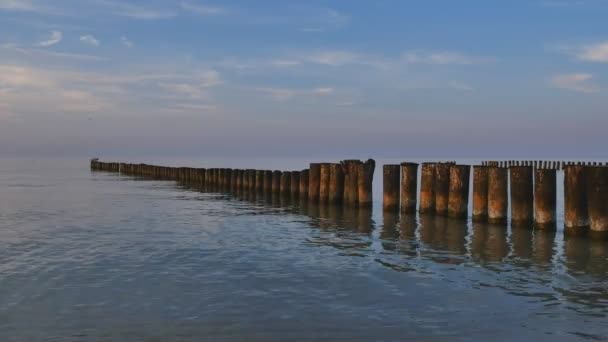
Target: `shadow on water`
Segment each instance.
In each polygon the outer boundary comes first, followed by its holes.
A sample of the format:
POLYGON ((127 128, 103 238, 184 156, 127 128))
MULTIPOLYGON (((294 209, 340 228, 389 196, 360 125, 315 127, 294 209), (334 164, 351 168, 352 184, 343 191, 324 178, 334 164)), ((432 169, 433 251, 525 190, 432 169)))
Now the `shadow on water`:
POLYGON ((382 213, 381 224, 376 224, 372 208, 356 208, 340 205, 320 205, 298 195, 242 191, 233 192, 228 189, 208 188, 198 186, 190 189, 214 195, 213 199, 228 199, 243 202, 252 215, 294 215, 294 221, 304 223, 318 232, 307 237, 306 245, 335 248, 341 256, 371 257, 382 267, 399 272, 431 273, 472 288, 489 287, 500 289, 512 295, 529 298, 549 306, 567 301, 566 308, 582 315, 608 316, 608 244, 583 237, 562 237, 554 230, 540 230, 529 227, 511 228, 507 225, 480 223, 432 215, 410 215, 387 211, 382 213), (481 274, 471 278, 450 276, 450 270, 480 269, 481 274), (376 242, 380 250, 373 247, 376 242))

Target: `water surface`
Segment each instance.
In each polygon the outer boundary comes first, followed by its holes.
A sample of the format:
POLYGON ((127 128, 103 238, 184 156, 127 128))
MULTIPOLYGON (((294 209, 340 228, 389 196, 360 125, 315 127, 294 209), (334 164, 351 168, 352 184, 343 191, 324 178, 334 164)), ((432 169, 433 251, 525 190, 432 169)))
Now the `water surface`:
MULTIPOLYGON (((0 341, 112 341, 285 340, 329 339, 334 340, 429 340, 512 339, 608 340, 608 244, 580 238, 564 239, 562 231, 548 232, 476 224, 443 218, 384 214, 379 210, 355 210, 339 207, 318 207, 294 198, 208 191, 169 181, 155 181, 102 172, 89 172, 87 160, 0 160, 0 341)), ((302 169, 308 161, 301 160, 277 160, 263 168, 302 169)), ((206 166, 202 161, 157 162, 163 164, 206 166)), ((376 209, 380 208, 380 181, 377 173, 375 186, 376 209)), ((215 164, 208 167, 243 167, 234 160, 232 165, 215 164)))

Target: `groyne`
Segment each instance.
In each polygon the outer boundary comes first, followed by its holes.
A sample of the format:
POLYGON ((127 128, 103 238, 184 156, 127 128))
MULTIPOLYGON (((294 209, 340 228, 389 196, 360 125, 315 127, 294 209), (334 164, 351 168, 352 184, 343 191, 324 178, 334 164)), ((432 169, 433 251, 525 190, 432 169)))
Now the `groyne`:
MULTIPOLYGON (((558 221, 556 208, 557 198, 557 172, 564 172, 564 235, 588 235, 595 239, 608 239, 608 164, 595 162, 529 161, 508 160, 504 161, 484 161, 477 165, 460 165, 453 162, 425 162, 420 165, 412 162, 383 165, 383 210, 387 216, 397 212, 408 215, 418 212, 427 216, 446 216, 452 219, 465 220, 472 216, 474 222, 507 225, 529 229, 556 230, 558 221), (472 203, 472 213, 468 212, 472 203)), ((372 188, 375 166, 375 160, 345 160, 334 163, 311 163, 308 169, 295 171, 213 168, 167 167, 155 165, 105 162, 93 158, 90 169, 149 178, 180 181, 219 191, 249 192, 255 195, 268 193, 305 199, 322 207, 339 205, 369 209, 372 205, 372 188)))

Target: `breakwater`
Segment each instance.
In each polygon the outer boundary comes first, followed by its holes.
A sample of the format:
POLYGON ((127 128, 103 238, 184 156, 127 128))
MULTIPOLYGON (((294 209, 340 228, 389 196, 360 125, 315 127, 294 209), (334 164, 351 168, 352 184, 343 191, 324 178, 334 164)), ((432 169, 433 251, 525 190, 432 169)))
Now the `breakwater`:
MULTIPOLYGON (((470 217, 476 222, 523 227, 531 229, 557 230, 557 172, 564 172, 564 233, 568 235, 589 235, 594 238, 608 239, 608 165, 596 162, 512 161, 485 161, 477 165, 459 165, 454 162, 428 162, 420 164, 407 162, 382 166, 383 188, 383 209, 385 213, 400 212, 405 215, 418 211, 423 214, 466 220, 470 217)), ((129 175, 186 182, 221 191, 268 193, 295 196, 322 205, 340 205, 364 208, 372 206, 372 186, 376 161, 345 160, 337 163, 311 163, 308 169, 299 171, 280 171, 245 169, 172 167, 142 164, 110 163, 92 159, 90 169, 124 173, 129 175)))

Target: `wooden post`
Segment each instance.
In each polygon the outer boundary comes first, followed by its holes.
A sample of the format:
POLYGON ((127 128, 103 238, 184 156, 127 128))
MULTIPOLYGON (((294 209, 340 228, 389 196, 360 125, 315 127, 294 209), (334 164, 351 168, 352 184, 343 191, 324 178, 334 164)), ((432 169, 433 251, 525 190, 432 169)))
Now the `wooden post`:
POLYGON ((602 166, 592 166, 587 168, 587 200, 590 223, 590 235, 595 238, 602 239, 608 238, 608 167, 602 166))
POLYGON ((455 218, 466 219, 468 216, 468 206, 470 182, 470 165, 452 165, 450 168, 450 173, 448 203, 448 216, 455 218))
POLYGON ((319 202, 322 203, 327 203, 329 198, 330 173, 330 163, 322 163, 320 166, 320 179, 319 202))
POLYGON ((290 194, 291 180, 291 172, 287 171, 285 171, 281 174, 280 183, 280 191, 281 195, 286 195, 290 194))
POLYGON ((488 218, 488 166, 473 166, 473 222, 487 222, 488 218))
POLYGON ((341 162, 345 180, 344 181, 344 195, 343 197, 344 203, 350 206, 357 206, 359 202, 358 197, 358 185, 359 169, 359 165, 362 162, 358 160, 346 160, 341 162))
POLYGON ((299 194, 300 175, 300 171, 292 171, 291 174, 290 182, 291 182, 290 186, 291 194, 294 196, 298 196, 299 194))
POLYGON ((273 194, 274 193, 279 194, 281 190, 281 184, 282 172, 276 170, 272 172, 272 184, 271 189, 273 194))
POLYGON ((488 170, 488 221, 491 223, 500 224, 504 224, 507 222, 508 208, 508 173, 506 168, 490 167, 488 170))
POLYGON ((564 170, 564 219, 565 229, 563 233, 573 235, 580 235, 588 233, 589 221, 587 201, 585 172, 584 167, 580 165, 569 165, 564 170))
POLYGON ((556 229, 556 199, 557 195, 556 186, 556 170, 552 169, 536 169, 534 183, 535 191, 534 195, 535 227, 541 229, 547 229, 552 230, 556 229))
POLYGON ((332 163, 330 166, 330 170, 329 191, 328 200, 330 204, 337 204, 342 203, 344 192, 344 176, 341 164, 332 163))
POLYGON ((321 182, 320 178, 320 174, 321 164, 317 163, 310 163, 309 168, 309 200, 315 202, 319 201, 320 183, 321 182))
POLYGON ((383 209, 386 211, 396 211, 399 207, 400 203, 399 199, 400 189, 400 165, 383 165, 383 209))
POLYGON ((422 163, 421 172, 420 202, 420 213, 434 213, 435 209, 435 169, 436 163, 422 163))
POLYGON ((366 162, 359 164, 359 170, 357 178, 358 186, 358 204, 360 208, 371 208, 373 203, 373 178, 375 170, 375 160, 369 158, 366 162))
POLYGON ((401 165, 401 213, 411 214, 416 212, 417 202, 417 192, 418 170, 418 163, 404 162, 401 165))
POLYGON ((263 192, 264 188, 264 171, 262 170, 256 170, 255 173, 255 188, 256 192, 261 193, 263 192))
POLYGON ((270 193, 272 190, 272 171, 270 170, 265 170, 264 173, 263 189, 264 193, 270 193))
POLYGON ((439 215, 446 216, 448 211, 449 193, 450 167, 449 163, 437 163, 435 166, 435 213, 439 215))
POLYGON ((521 167, 510 168, 510 186, 511 208, 511 224, 514 226, 524 226, 532 228, 532 226, 534 211, 533 207, 534 203, 533 191, 534 187, 533 182, 533 168, 529 166, 519 166, 521 167))
POLYGON ((300 180, 299 189, 300 197, 304 198, 308 198, 309 192, 309 171, 310 170, 306 169, 300 172, 300 180))

